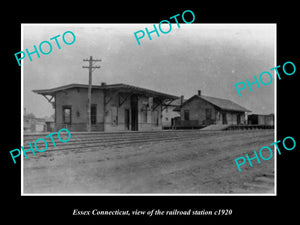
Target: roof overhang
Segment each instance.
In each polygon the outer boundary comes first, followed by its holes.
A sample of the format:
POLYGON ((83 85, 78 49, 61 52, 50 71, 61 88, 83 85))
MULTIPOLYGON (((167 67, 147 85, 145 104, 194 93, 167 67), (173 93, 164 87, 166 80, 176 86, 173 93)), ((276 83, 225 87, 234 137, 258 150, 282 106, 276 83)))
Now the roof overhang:
POLYGON ((101 89, 107 90, 110 91, 115 91, 125 93, 131 93, 136 94, 145 95, 149 97, 154 97, 164 99, 174 100, 180 97, 176 96, 160 92, 144 88, 134 86, 123 84, 115 84, 113 85, 106 85, 101 87, 101 89))
MULTIPOLYGON (((92 85, 92 89, 96 89, 109 91, 116 92, 129 93, 136 94, 145 95, 149 97, 154 97, 159 98, 164 100, 166 99, 173 100, 178 98, 180 97, 176 96, 156 91, 144 88, 134 86, 125 84, 114 84, 110 85, 92 85)), ((45 89, 33 90, 34 93, 40 94, 45 96, 46 95, 55 96, 56 93, 60 91, 66 91, 67 89, 76 88, 88 88, 88 85, 82 84, 70 84, 68 85, 62 86, 54 88, 49 89, 45 89)))

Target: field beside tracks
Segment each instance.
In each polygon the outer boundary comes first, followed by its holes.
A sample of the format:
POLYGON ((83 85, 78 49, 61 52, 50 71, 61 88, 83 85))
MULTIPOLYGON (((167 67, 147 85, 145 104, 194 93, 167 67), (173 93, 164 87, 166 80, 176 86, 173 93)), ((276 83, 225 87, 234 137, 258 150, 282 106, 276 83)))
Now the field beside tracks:
MULTIPOLYGON (((93 138, 92 146, 82 144, 90 137, 78 137, 74 143, 63 143, 67 150, 55 151, 57 147, 35 155, 28 155, 28 159, 24 159, 23 172, 24 194, 38 193, 101 194, 109 193, 160 194, 202 194, 253 193, 275 193, 273 188, 274 158, 267 161, 262 160, 259 165, 255 159, 251 168, 248 163, 241 166, 242 172, 238 171, 234 159, 247 153, 252 157, 254 149, 258 152, 261 147, 270 145, 274 140, 274 130, 268 130, 212 131, 214 132, 194 130, 189 133, 179 132, 177 136, 172 139, 163 139, 155 142, 155 133, 152 137, 141 136, 141 141, 116 145, 110 144, 114 139, 104 145, 105 140, 93 138)), ((168 131, 163 131, 162 135, 168 136, 168 131)))

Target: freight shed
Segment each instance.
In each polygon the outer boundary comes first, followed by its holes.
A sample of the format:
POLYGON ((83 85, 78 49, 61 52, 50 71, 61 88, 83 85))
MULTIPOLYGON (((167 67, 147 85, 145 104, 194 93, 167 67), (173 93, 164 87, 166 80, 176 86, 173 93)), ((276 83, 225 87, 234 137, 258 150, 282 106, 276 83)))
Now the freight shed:
POLYGON ((180 119, 176 119, 176 128, 201 128, 209 125, 216 124, 221 125, 219 124, 237 125, 246 124, 246 113, 251 111, 229 100, 207 96, 201 95, 201 91, 199 90, 197 95, 192 96, 191 98, 186 101, 179 107, 174 109, 180 112, 180 119))
MULTIPOLYGON (((130 130, 134 131, 157 130, 162 130, 162 115, 163 107, 167 102, 171 102, 179 97, 143 88, 125 84, 109 84, 103 83, 100 85, 92 85, 91 120, 91 131, 123 131, 130 130)), ((52 104, 55 110, 55 131, 65 127, 71 131, 87 131, 88 85, 83 84, 71 84, 50 89, 36 90, 32 91, 43 96, 52 104)))
POLYGON ((248 124, 251 125, 269 125, 274 126, 274 114, 262 115, 264 114, 250 114, 252 115, 248 115, 248 124))

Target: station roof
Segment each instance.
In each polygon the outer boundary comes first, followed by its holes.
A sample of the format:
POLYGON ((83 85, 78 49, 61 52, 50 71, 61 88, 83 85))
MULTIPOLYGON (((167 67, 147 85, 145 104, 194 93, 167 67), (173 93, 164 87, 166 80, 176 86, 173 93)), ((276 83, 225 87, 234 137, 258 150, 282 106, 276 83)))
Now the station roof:
MULTIPOLYGON (((165 99, 171 99, 173 100, 179 98, 178 96, 170 95, 165 93, 159 92, 152 90, 135 86, 130 85, 121 83, 117 84, 113 84, 107 85, 109 84, 99 85, 92 85, 92 90, 98 89, 101 90, 115 91, 129 93, 134 93, 139 94, 148 95, 152 97, 157 97, 165 99)), ((33 90, 33 92, 38 94, 54 96, 57 92, 62 91, 64 91, 68 89, 77 88, 88 88, 88 84, 70 84, 66 85, 53 88, 47 89, 45 89, 33 90)))

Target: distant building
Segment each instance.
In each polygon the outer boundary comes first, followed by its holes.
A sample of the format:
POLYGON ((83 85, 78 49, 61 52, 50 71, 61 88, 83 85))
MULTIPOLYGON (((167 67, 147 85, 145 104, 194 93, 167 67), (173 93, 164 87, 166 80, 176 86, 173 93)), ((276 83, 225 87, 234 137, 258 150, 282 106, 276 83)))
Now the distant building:
POLYGON ((179 105, 182 105, 185 100, 184 101, 184 96, 181 96, 181 97, 170 102, 163 106, 162 117, 162 125, 164 129, 169 129, 175 126, 175 119, 180 117, 180 112, 176 111, 173 110, 176 108, 181 106, 179 105))
POLYGON ((197 95, 192 96, 192 97, 183 103, 180 107, 177 107, 174 109, 180 112, 180 119, 175 126, 180 127, 190 127, 199 128, 204 127, 208 125, 215 124, 226 124, 233 125, 246 124, 246 120, 245 116, 246 112, 250 112, 249 110, 229 100, 201 95, 201 91, 199 90, 197 95))
POLYGON ((269 125, 273 126, 274 124, 274 114, 262 115, 264 114, 250 114, 252 115, 248 115, 248 124, 251 125, 269 125))
POLYGON ((46 118, 45 121, 46 127, 46 131, 49 132, 55 131, 55 125, 54 118, 50 117, 48 118, 46 118))
POLYGON ((43 132, 46 131, 46 126, 45 119, 41 118, 37 118, 32 114, 26 114, 26 110, 24 110, 23 123, 23 129, 25 133, 43 132))
MULTIPOLYGON (((143 88, 125 84, 113 84, 109 85, 103 83, 100 85, 92 85, 91 110, 91 131, 125 131, 130 130, 134 131, 141 130, 162 130, 162 107, 167 103, 179 97, 167 94, 143 88)), ((52 104, 55 110, 55 131, 65 127, 71 131, 87 131, 88 85, 80 84, 71 84, 50 89, 34 90, 32 91, 43 96, 52 104)))

